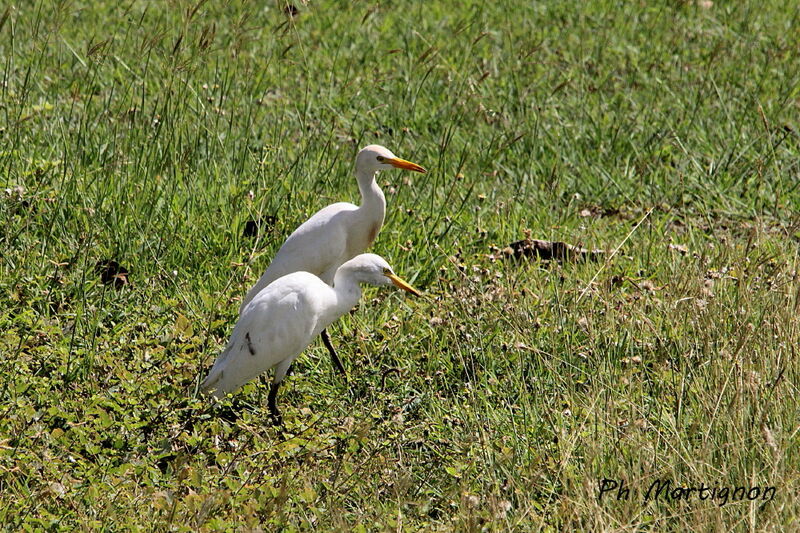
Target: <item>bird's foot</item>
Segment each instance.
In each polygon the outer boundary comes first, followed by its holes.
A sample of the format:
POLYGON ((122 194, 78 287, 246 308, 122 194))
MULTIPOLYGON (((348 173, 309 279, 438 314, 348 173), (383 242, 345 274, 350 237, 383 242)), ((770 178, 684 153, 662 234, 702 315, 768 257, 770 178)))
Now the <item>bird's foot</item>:
POLYGON ((284 422, 280 413, 270 413, 270 420, 273 427, 279 427, 284 428, 284 422))

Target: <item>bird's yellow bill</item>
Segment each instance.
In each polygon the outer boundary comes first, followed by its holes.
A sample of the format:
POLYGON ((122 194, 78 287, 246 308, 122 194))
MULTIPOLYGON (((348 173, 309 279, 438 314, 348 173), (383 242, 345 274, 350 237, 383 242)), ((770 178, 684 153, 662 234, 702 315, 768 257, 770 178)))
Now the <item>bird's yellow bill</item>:
POLYGON ((387 158, 385 162, 397 168, 423 173, 427 173, 427 170, 419 165, 416 164, 409 161, 398 158, 387 158))
POLYGON ((421 293, 395 274, 387 274, 387 277, 391 280, 393 284, 399 288, 404 290, 417 296, 421 296, 421 293))

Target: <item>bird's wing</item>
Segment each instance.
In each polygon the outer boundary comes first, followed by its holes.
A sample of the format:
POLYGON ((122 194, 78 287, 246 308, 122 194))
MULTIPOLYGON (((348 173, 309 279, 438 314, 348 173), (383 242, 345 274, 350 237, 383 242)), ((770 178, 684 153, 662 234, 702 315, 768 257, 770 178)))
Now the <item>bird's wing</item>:
POLYGON ((358 209, 355 205, 344 202, 330 205, 320 210, 307 220, 290 235, 276 254, 268 268, 258 281, 248 292, 242 301, 240 308, 240 314, 249 302, 264 288, 277 279, 293 272, 304 271, 319 276, 328 271, 334 271, 347 259, 348 229, 352 212, 358 209))
POLYGON ((216 361, 201 388, 206 391, 215 390, 217 397, 232 392, 282 361, 296 358, 313 339, 320 314, 321 298, 318 291, 333 291, 315 276, 304 272, 297 272, 279 279, 261 292, 245 308, 232 332, 229 343, 216 361))

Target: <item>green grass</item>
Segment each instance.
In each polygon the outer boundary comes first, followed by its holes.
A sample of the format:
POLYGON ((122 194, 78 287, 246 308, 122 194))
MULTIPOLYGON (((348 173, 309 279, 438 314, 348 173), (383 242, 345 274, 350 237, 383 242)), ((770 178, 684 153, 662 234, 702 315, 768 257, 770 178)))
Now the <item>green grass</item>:
POLYGON ((799 328, 800 97, 799 8, 789 2, 385 2, 297 2, 298 16, 287 17, 282 2, 76 1, 19 2, 0 11, 0 323, 0 522, 10 529, 306 530, 640 530, 785 531, 798 528, 799 328), (367 290, 358 310, 333 325, 332 334, 351 376, 349 388, 334 374, 324 347, 317 341, 299 358, 278 399, 288 426, 286 441, 268 422, 265 381, 254 381, 235 396, 238 420, 197 394, 197 386, 230 334, 239 301, 288 234, 311 213, 333 201, 358 200, 351 164, 358 148, 374 141, 430 169, 427 175, 384 173, 378 178, 388 196, 387 221, 373 248, 428 297, 410 300, 390 291, 367 290), (529 234, 617 252, 603 263, 508 262, 498 250, 529 234), (681 486, 775 486, 771 502, 643 499, 649 485, 660 478, 681 486), (95 264, 112 258, 129 269, 128 285, 118 290, 101 283, 95 264), (624 479, 633 492, 628 501, 598 496, 601 478, 624 479), (278 220, 256 238, 242 236, 246 221, 270 215, 278 220))

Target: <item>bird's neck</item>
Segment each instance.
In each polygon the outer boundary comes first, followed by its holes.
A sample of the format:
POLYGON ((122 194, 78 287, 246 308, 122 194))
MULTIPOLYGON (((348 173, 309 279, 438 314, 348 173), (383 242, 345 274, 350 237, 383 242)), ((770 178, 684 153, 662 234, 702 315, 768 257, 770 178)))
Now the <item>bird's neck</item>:
POLYGON ((335 304, 328 312, 330 315, 330 323, 351 310, 358 302, 361 296, 361 288, 358 283, 353 278, 352 274, 349 270, 340 268, 336 273, 334 278, 333 291, 335 295, 335 304))
POLYGON ((362 201, 359 209, 366 218, 382 223, 385 215, 386 203, 384 193, 378 185, 375 179, 376 173, 358 172, 357 179, 362 198, 362 201))

